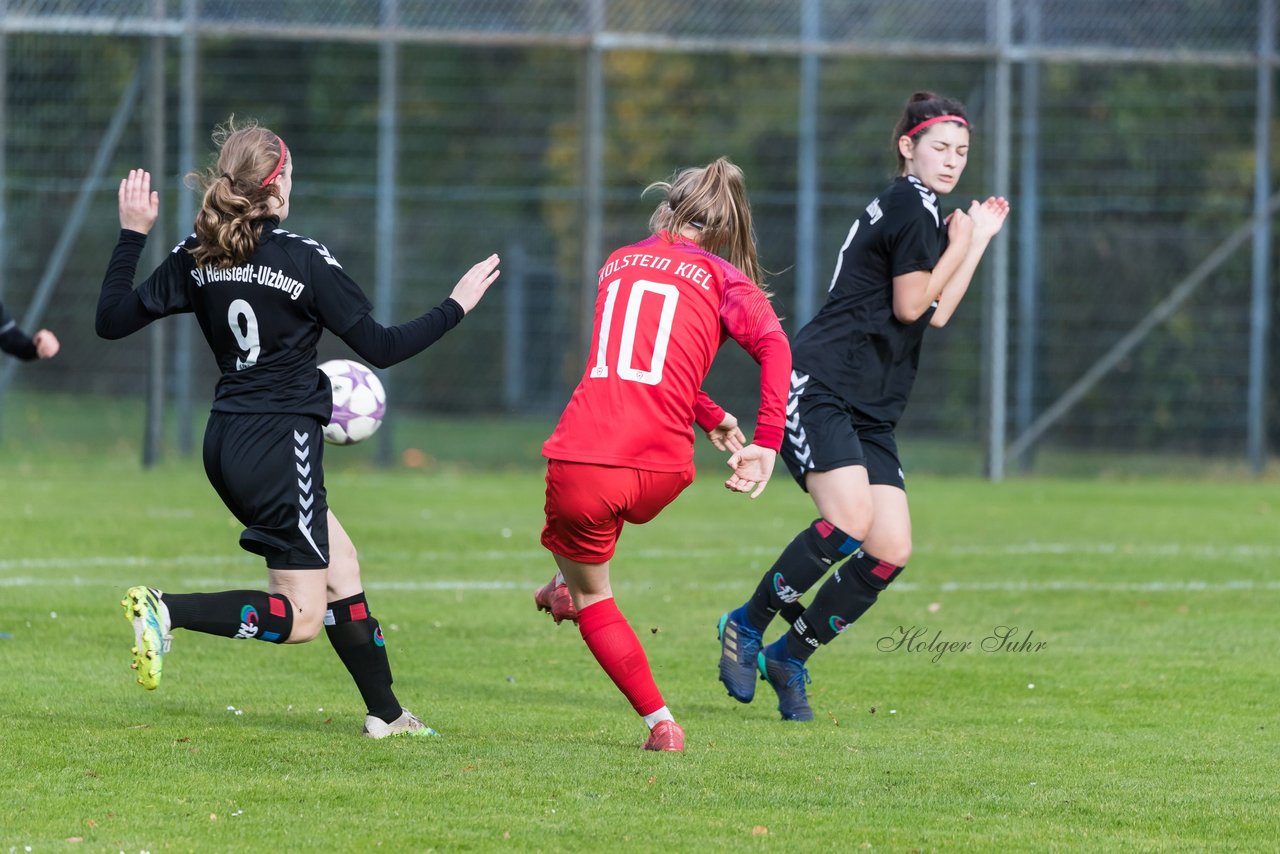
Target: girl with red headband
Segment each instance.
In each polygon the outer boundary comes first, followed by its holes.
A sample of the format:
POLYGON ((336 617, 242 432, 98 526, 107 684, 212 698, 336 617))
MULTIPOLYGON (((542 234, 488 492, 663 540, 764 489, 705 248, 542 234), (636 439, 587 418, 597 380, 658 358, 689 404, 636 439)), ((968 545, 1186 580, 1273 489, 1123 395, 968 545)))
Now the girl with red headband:
POLYGON ((420 353, 460 322, 499 275, 497 254, 471 267, 440 305, 404 324, 386 328, 372 318, 370 302, 327 247, 280 226, 289 214, 294 161, 283 139, 265 127, 228 123, 213 135, 219 149, 214 167, 191 176, 205 191, 193 234, 180 243, 140 286, 133 288, 138 260, 158 214, 159 200, 146 171, 133 169, 119 186, 120 235, 103 281, 96 321, 98 335, 117 340, 171 314, 194 313, 221 372, 204 436, 204 466, 210 482, 243 528, 240 546, 265 558, 269 589, 198 593, 163 593, 147 585, 130 588, 122 603, 135 631, 133 665, 144 688, 158 687, 173 628, 280 644, 307 642, 323 630, 356 684, 367 708, 363 734, 369 737, 436 734, 396 699, 383 635, 367 604, 354 545, 328 505, 322 462, 322 429, 333 411, 330 381, 317 367, 317 344, 324 329, 333 332, 369 363, 383 368, 420 353))
POLYGON ((978 263, 1008 216, 1009 202, 994 196, 944 216, 939 198, 953 191, 965 168, 970 148, 969 122, 961 102, 920 91, 909 99, 892 135, 899 176, 866 206, 847 234, 837 258, 826 303, 795 338, 786 430, 780 454, 800 486, 810 494, 820 515, 787 545, 746 603, 720 617, 720 679, 734 699, 745 703, 753 700, 757 672, 776 692, 783 720, 806 721, 814 717, 806 695, 807 658, 857 620, 905 567, 911 552, 911 521, 894 431, 906 405, 915 378, 924 330, 946 325, 967 292, 978 263), (763 647, 763 633, 779 610, 793 625, 778 641, 763 647), (797 604, 800 597, 842 560, 846 562, 822 585, 806 609, 797 604))

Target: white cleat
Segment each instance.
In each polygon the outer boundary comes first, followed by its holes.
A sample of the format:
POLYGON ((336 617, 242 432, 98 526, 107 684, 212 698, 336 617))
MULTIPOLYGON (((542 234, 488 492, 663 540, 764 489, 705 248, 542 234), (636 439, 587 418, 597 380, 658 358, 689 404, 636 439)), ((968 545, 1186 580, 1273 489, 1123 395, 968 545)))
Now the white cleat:
POLYGON ((379 739, 397 735, 422 736, 428 737, 439 736, 438 732, 428 726, 415 715, 407 710, 402 708, 402 714, 394 721, 387 723, 376 716, 370 714, 366 717, 362 734, 365 737, 379 739))

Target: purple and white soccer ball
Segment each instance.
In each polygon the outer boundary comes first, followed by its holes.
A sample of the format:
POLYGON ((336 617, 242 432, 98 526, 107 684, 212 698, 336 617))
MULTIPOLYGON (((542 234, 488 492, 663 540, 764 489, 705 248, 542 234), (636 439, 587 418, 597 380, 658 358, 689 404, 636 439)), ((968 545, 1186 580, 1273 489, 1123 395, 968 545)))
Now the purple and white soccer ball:
POLYGON ((329 378, 332 386, 333 410, 330 422, 323 430, 324 440, 332 444, 347 445, 365 440, 377 431, 385 414, 386 398, 384 387, 372 370, 360 363, 345 359, 333 359, 318 366, 329 378))

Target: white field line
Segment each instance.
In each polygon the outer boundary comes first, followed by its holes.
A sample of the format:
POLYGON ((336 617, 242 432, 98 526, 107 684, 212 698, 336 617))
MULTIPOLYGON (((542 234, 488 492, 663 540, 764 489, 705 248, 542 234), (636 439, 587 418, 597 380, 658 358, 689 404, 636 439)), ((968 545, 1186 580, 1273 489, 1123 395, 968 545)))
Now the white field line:
MULTIPOLYGON (((400 591, 495 591, 532 589, 550 572, 552 564, 544 550, 515 548, 478 551, 432 551, 396 553, 366 552, 365 565, 372 570, 365 586, 371 590, 400 591), (490 566, 482 579, 379 580, 376 565, 390 562, 435 568, 499 562, 521 565, 520 579, 496 579, 490 566)), ((137 577, 85 578, 79 573, 99 569, 146 570, 180 567, 227 568, 228 575, 183 579, 183 586, 191 590, 260 584, 263 575, 259 558, 244 554, 161 557, 134 555, 63 558, 0 558, 0 587, 116 587, 139 583, 137 577)), ((920 550, 918 555, 939 561, 951 556, 1032 557, 1036 556, 1101 555, 1144 561, 1182 559, 1252 562, 1280 558, 1280 546, 1090 543, 1022 543, 989 547, 959 546, 920 550)), ((1206 592, 1280 590, 1280 581, 1222 578, 1095 581, 1059 578, 1037 580, 920 582, 904 579, 893 586, 900 591, 1044 593, 1049 592, 1206 592)), ((629 552, 629 557, 678 561, 713 560, 721 567, 732 561, 774 557, 775 548, 745 546, 734 549, 678 549, 644 548, 629 552)), ((669 578, 617 579, 613 585, 625 589, 647 589, 659 583, 674 588, 740 590, 749 586, 759 566, 754 563, 744 566, 742 580, 707 582, 695 577, 673 581, 669 578)))
MULTIPOLYGON (((1081 556, 1101 555, 1140 560, 1155 558, 1252 561, 1280 559, 1280 543, 1261 545, 1236 545, 1207 543, 1191 545, 1172 543, 1144 544, 1087 542, 1079 543, 1033 543, 994 545, 954 545, 934 548, 917 547, 914 562, 945 560, 949 557, 967 557, 987 555, 992 557, 1081 556)), ((105 568, 138 568, 188 566, 227 566, 262 567, 260 559, 245 553, 226 552, 216 555, 182 555, 169 557, 133 555, 80 557, 0 558, 0 572, 105 568)), ((436 550, 413 552, 383 552, 367 548, 362 550, 363 562, 370 566, 392 562, 432 566, 453 564, 463 566, 485 562, 527 561, 534 565, 551 565, 550 556, 542 548, 515 548, 476 550, 436 550)), ((712 560, 723 566, 736 559, 773 558, 780 549, 775 543, 764 546, 741 545, 731 548, 676 549, 657 547, 627 549, 619 557, 652 560, 712 560)))
MULTIPOLYGON (((1067 581, 951 582, 928 584, 900 581, 892 586, 900 593, 918 592, 966 593, 981 592, 1036 593, 1072 592, 1095 593, 1193 593, 1264 591, 1280 590, 1280 580, 1231 579, 1211 581, 1193 580, 1180 581, 1164 580, 1137 582, 1118 581, 1114 582, 1067 581)), ((371 591, 437 592, 533 591, 543 578, 529 580, 448 580, 392 581, 366 580, 364 588, 371 591)), ((0 588, 43 587, 125 588, 140 581, 134 577, 115 580, 18 576, 0 579, 0 588)), ((673 583, 664 579, 632 580, 615 580, 611 587, 623 590, 647 590, 661 583, 668 589, 692 589, 749 592, 751 580, 707 582, 687 581, 673 583)), ((261 586, 262 577, 184 578, 182 589, 226 589, 261 586)))

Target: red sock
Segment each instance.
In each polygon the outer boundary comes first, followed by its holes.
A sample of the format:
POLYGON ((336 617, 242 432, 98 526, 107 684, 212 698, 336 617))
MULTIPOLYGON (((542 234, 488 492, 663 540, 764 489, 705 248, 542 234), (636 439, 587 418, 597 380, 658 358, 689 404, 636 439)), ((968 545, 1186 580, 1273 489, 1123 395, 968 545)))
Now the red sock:
POLYGON ((578 625, 583 639, 598 662, 640 715, 646 715, 661 709, 665 704, 653 678, 645 653, 636 635, 618 609, 615 600, 611 598, 591 605, 579 611, 578 625))

